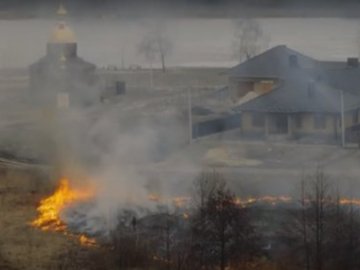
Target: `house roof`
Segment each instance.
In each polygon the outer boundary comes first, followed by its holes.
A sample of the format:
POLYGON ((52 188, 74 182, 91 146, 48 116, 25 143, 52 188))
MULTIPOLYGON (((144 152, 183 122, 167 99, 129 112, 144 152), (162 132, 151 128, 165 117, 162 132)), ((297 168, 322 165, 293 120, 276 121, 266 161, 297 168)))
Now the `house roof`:
MULTIPOLYGON (((277 88, 266 94, 262 95, 234 108, 235 111, 250 111, 259 112, 282 113, 297 113, 301 112, 318 113, 338 113, 341 109, 341 91, 338 90, 320 81, 314 81, 311 76, 304 74, 298 74, 290 79, 281 82, 277 88)), ((360 107, 360 96, 348 92, 344 92, 344 105, 346 111, 360 107)))
POLYGON ((359 67, 355 68, 343 67, 345 68, 331 69, 327 69, 325 72, 325 80, 331 85, 335 88, 339 89, 355 94, 360 94, 360 69, 359 67))
POLYGON ((283 113, 310 112, 334 113, 340 111, 341 90, 344 90, 344 101, 345 109, 349 110, 360 107, 360 78, 360 68, 354 67, 350 67, 344 62, 321 62, 301 54, 284 46, 277 46, 233 68, 229 72, 230 76, 249 78, 278 78, 279 80, 277 87, 268 93, 255 98, 234 108, 235 111, 249 111, 283 113), (296 56, 297 66, 291 66, 290 59, 292 56, 296 56))
POLYGON ((295 56, 297 60, 298 66, 305 69, 316 69, 318 66, 318 62, 311 58, 289 48, 284 45, 279 45, 268 50, 263 53, 256 56, 232 68, 228 72, 229 76, 242 77, 282 78, 287 77, 287 74, 293 70, 291 69, 298 69, 295 67, 291 67, 290 60, 291 57, 295 56))

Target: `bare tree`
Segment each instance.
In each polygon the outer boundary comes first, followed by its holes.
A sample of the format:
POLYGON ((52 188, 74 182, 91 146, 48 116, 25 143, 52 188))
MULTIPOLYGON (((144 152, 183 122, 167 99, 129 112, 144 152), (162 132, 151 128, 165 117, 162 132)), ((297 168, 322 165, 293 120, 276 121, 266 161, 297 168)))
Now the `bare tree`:
POLYGON ((204 169, 197 178, 194 183, 193 188, 193 195, 192 200, 194 208, 204 210, 209 198, 211 198, 215 191, 224 187, 225 183, 224 179, 220 173, 216 171, 213 167, 212 169, 204 169))
POLYGON ((309 194, 310 209, 311 213, 310 214, 313 219, 313 227, 312 225, 315 241, 315 252, 314 256, 315 258, 314 262, 316 270, 324 270, 324 260, 325 262, 324 250, 326 230, 329 207, 329 203, 333 202, 331 196, 329 188, 329 184, 327 178, 322 170, 318 169, 311 184, 312 186, 312 193, 309 194))
POLYGON ((259 22, 253 19, 239 19, 234 21, 234 25, 235 31, 234 30, 233 48, 233 52, 235 57, 241 62, 255 56, 267 48, 269 43, 269 38, 264 32, 259 22))
POLYGON ((138 46, 138 52, 145 57, 145 59, 150 62, 150 67, 152 70, 152 65, 158 56, 161 62, 162 70, 164 73, 166 70, 166 57, 171 53, 173 48, 173 44, 171 40, 167 34, 166 27, 166 22, 161 20, 157 20, 159 21, 154 21, 148 24, 148 29, 138 46))
POLYGON ((210 264, 210 260, 206 257, 210 252, 208 243, 207 239, 206 224, 206 210, 209 199, 211 198, 218 189, 222 189, 225 184, 224 180, 220 174, 214 169, 204 169, 196 179, 194 182, 192 200, 193 213, 191 223, 192 221, 192 235, 193 233, 192 253, 194 264, 200 268, 210 264))
POLYGON ((255 230, 250 221, 247 208, 236 204, 236 197, 228 188, 222 175, 214 170, 207 172, 203 172, 195 184, 197 192, 194 199, 196 206, 192 221, 193 235, 194 242, 193 245, 193 254, 196 254, 198 264, 197 268, 204 268, 217 265, 223 270, 232 263, 234 265, 238 265, 256 254, 258 250, 258 244, 257 237, 255 230))
POLYGON ((346 269, 350 270, 355 269, 359 269, 360 243, 360 218, 358 209, 353 204, 347 205, 341 205, 340 193, 338 191, 336 206, 333 212, 330 229, 329 234, 330 232, 331 237, 328 244, 328 249, 329 255, 327 256, 331 262, 331 269, 338 270, 346 269))
POLYGON ((298 202, 298 207, 293 207, 289 209, 288 216, 283 227, 282 236, 282 241, 285 245, 289 257, 293 258, 293 265, 299 267, 294 269, 319 270, 332 269, 336 270, 345 269, 358 269, 359 265, 360 245, 359 216, 352 206, 347 206, 340 203, 341 199, 339 191, 334 192, 333 186, 326 175, 321 169, 317 169, 315 173, 306 179, 301 179, 300 198, 298 202))
POLYGON ((301 183, 301 196, 300 200, 301 206, 301 220, 302 230, 303 240, 304 256, 305 268, 306 270, 310 270, 310 249, 309 245, 308 228, 308 220, 306 206, 307 201, 306 200, 306 196, 305 192, 306 186, 305 180, 302 176, 301 183))

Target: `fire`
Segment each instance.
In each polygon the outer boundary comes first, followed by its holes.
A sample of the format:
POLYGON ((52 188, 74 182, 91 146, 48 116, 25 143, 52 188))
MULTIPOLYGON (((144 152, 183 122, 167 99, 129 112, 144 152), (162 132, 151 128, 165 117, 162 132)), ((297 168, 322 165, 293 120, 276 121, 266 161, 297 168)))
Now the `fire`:
POLYGON ((339 201, 341 205, 349 205, 360 206, 360 199, 353 199, 345 198, 341 198, 339 201))
POLYGON ((92 238, 90 238, 84 235, 81 235, 79 239, 79 240, 81 244, 81 245, 86 246, 96 246, 96 240, 92 238))
MULTIPOLYGON (((284 204, 289 203, 293 203, 297 201, 293 198, 289 196, 263 196, 261 197, 252 197, 245 199, 236 198, 234 202, 234 203, 238 205, 245 206, 257 203, 262 203, 271 205, 284 204)), ((341 205, 349 205, 360 206, 360 199, 359 199, 340 198, 339 203, 341 205)), ((308 200, 305 201, 308 202, 308 200)))
MULTIPOLYGON (((75 203, 88 200, 94 196, 93 190, 89 189, 82 190, 71 187, 69 179, 65 178, 62 178, 56 191, 50 196, 40 201, 40 205, 37 209, 38 213, 38 217, 31 223, 32 226, 37 227, 45 231, 53 231, 62 232, 68 235, 66 231, 67 227, 65 223, 61 218, 61 214, 63 210, 75 203)), ((82 235, 79 239, 81 243, 86 245, 90 244, 94 244, 94 240, 82 235)))
POLYGON ((160 202, 161 200, 160 196, 156 194, 149 194, 148 196, 148 200, 152 201, 153 202, 160 202))
POLYGON ((257 203, 261 203, 273 205, 276 205, 280 203, 290 203, 294 200, 291 197, 287 196, 264 196, 262 197, 250 197, 246 199, 236 198, 234 202, 235 204, 243 206, 249 205, 257 203))

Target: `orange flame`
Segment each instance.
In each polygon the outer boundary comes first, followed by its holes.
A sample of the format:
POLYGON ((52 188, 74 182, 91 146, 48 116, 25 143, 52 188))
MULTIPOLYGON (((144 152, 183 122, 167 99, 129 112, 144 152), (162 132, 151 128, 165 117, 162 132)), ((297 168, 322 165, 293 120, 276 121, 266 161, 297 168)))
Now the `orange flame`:
POLYGON ((341 198, 339 201, 341 205, 349 205, 360 206, 360 199, 353 199, 345 198, 341 198))
MULTIPOLYGON (((37 227, 45 231, 53 231, 62 232, 68 235, 66 231, 67 227, 65 223, 61 219, 61 214, 64 209, 68 207, 77 202, 86 201, 94 196, 93 190, 88 189, 84 190, 76 189, 71 187, 68 178, 62 178, 56 191, 50 196, 40 201, 40 205, 37 209, 39 214, 37 218, 31 223, 32 226, 37 227)), ((93 239, 88 238, 82 234, 79 239, 81 244, 88 245, 92 245, 95 243, 93 239)))
POLYGON ((149 194, 148 196, 148 200, 157 203, 171 203, 177 207, 182 208, 180 207, 184 207, 190 200, 190 197, 184 197, 186 196, 179 197, 167 198, 163 198, 159 195, 155 194, 149 194))
POLYGON ((84 235, 81 235, 79 238, 79 240, 81 244, 81 245, 86 246, 96 246, 96 240, 92 238, 90 238, 84 235))
MULTIPOLYGON (((251 197, 246 199, 236 198, 234 202, 235 204, 244 206, 249 205, 256 203, 263 203, 272 205, 276 205, 280 203, 292 203, 297 201, 293 198, 289 196, 263 196, 261 197, 251 197)), ((356 199, 352 198, 353 199, 345 198, 340 198, 339 200, 339 204, 342 205, 349 205, 360 206, 360 199, 356 199)), ((305 201, 308 202, 308 200, 305 201)))

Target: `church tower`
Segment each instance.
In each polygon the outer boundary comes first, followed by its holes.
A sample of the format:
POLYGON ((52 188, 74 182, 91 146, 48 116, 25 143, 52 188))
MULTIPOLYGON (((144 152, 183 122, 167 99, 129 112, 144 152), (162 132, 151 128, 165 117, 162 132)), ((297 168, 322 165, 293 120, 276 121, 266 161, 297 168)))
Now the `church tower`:
POLYGON ((64 56, 65 58, 76 57, 77 55, 77 45, 75 33, 73 31, 67 24, 65 20, 65 16, 67 15, 67 12, 63 5, 60 6, 57 12, 58 22, 55 28, 50 35, 47 45, 47 54, 52 57, 59 57, 64 56))
POLYGON ((38 105, 47 106, 54 106, 59 108, 90 105, 98 101, 99 95, 96 86, 95 65, 89 63, 78 57, 76 36, 74 32, 66 22, 67 9, 61 4, 57 12, 58 22, 50 35, 46 47, 46 55, 38 61, 30 66, 29 70, 30 74, 30 86, 31 96, 38 105))

